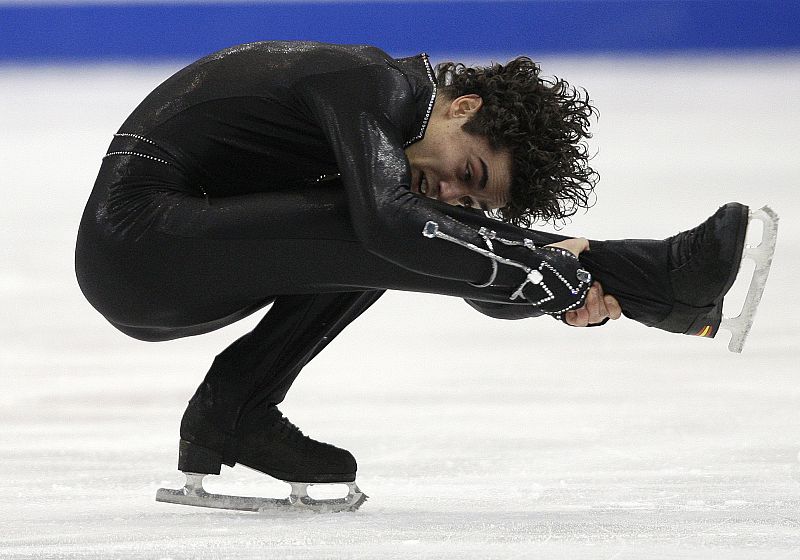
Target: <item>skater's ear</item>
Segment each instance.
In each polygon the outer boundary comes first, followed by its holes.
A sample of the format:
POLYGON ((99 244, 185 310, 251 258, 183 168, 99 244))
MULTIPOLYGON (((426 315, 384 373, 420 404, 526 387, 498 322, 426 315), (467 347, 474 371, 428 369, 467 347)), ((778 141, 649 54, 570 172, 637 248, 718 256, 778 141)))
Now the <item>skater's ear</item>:
POLYGON ((458 97, 449 102, 446 113, 450 118, 471 118, 478 112, 483 105, 483 100, 478 94, 467 94, 458 97))

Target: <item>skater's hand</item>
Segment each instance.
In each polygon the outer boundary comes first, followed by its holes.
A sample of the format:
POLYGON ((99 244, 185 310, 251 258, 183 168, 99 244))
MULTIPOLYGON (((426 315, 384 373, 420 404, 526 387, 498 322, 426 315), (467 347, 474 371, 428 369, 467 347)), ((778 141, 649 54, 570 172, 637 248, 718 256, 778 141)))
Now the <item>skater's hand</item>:
MULTIPOLYGON (((615 320, 621 317, 621 308, 618 301, 612 295, 604 294, 602 286, 599 282, 595 281, 590 289, 583 307, 565 313, 564 319, 570 326, 582 327, 599 323, 608 318, 615 320)), ((582 252, 590 249, 588 240, 584 238, 574 238, 555 243, 550 246, 567 249, 577 256, 582 252)))
POLYGON ((586 301, 583 307, 570 311, 565 314, 564 319, 570 326, 583 327, 599 323, 607 318, 614 320, 619 319, 621 315, 621 308, 618 301, 612 295, 604 294, 601 283, 595 281, 587 294, 586 301))

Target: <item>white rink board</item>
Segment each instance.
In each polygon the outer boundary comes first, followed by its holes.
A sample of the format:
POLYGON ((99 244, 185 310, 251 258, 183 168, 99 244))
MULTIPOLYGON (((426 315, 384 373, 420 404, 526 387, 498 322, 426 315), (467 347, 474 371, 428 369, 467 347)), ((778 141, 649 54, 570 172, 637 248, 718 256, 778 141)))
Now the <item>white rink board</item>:
MULTIPOLYGON (((4 558, 292 558, 639 559, 662 558, 789 559, 800 555, 800 374, 796 373, 800 342, 794 293, 800 272, 798 171, 800 58, 545 59, 544 70, 587 88, 602 113, 592 145, 600 151, 594 162, 602 175, 596 207, 567 226, 566 233, 598 238, 663 237, 696 225, 722 204, 735 199, 755 207, 768 202, 782 218, 772 275, 743 355, 728 353, 726 333, 714 341, 671 335, 623 320, 601 329, 570 329, 546 319, 513 322, 491 321, 451 298, 390 292, 303 371, 282 408, 307 434, 349 448, 359 460, 359 485, 371 498, 358 513, 333 515, 251 514, 200 510, 154 502, 156 488, 183 483, 175 468, 178 424, 183 408, 217 352, 252 327, 257 317, 204 337, 157 344, 134 341, 115 331, 81 298, 71 268, 77 222, 110 136, 139 100, 179 66, 0 67, 0 221, 0 303, 5 319, 0 325, 0 556, 4 558)), ((238 467, 205 484, 210 491, 283 496, 285 486, 238 467)))

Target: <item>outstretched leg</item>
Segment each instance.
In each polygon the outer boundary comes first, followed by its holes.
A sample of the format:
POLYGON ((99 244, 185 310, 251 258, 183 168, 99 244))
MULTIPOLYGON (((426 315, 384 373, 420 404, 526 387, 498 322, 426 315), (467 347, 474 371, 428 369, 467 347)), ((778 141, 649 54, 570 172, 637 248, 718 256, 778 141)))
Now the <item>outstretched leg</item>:
MULTIPOLYGON (((735 352, 741 352, 767 279, 776 241, 778 217, 768 206, 753 212, 740 203, 728 203, 700 225, 663 240, 632 239, 590 242, 591 249, 580 255, 581 263, 603 284, 604 290, 618 298, 624 315, 643 324, 671 332, 713 338, 721 326, 734 334, 728 349, 735 352), (735 318, 722 320, 723 301, 738 275, 743 258, 752 258, 756 264, 742 313, 735 318), (764 223, 761 243, 754 247, 745 247, 748 227, 753 220, 764 223)), ((534 315, 532 309, 495 302, 467 300, 471 305, 483 313, 497 318, 516 319, 534 315)), ((531 231, 528 236, 540 245, 564 240, 563 236, 548 233, 531 231)))

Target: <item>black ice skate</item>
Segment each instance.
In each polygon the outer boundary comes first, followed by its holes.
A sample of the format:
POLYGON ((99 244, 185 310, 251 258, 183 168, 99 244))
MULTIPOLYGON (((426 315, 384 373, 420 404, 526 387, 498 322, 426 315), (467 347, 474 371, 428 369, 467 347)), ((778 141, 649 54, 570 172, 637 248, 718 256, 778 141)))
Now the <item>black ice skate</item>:
MULTIPOLYGON (((224 453, 185 439, 180 440, 178 468, 187 476, 185 487, 179 490, 159 489, 156 497, 157 501, 205 507, 250 511, 260 511, 278 508, 324 512, 355 511, 368 499, 355 484, 356 461, 348 451, 308 438, 273 405, 264 405, 249 412, 237 428, 235 436, 224 453), (289 483, 291 490, 289 497, 284 499, 232 496, 206 493, 201 480, 208 474, 219 474, 223 463, 231 467, 238 463, 289 483), (345 484, 348 488, 348 496, 336 499, 314 499, 307 494, 308 486, 317 483, 345 484)), ((185 421, 182 430, 182 439, 186 430, 185 421)))
POLYGON ((741 352, 750 329, 767 280, 776 243, 778 216, 767 205, 756 211, 749 211, 748 207, 738 203, 729 203, 719 209, 713 216, 697 227, 669 238, 670 248, 670 278, 674 293, 675 304, 669 316, 655 326, 668 331, 713 338, 721 327, 732 333, 728 349, 733 352, 741 352), (723 301, 738 275, 744 258, 751 258, 756 264, 741 312, 733 318, 722 317, 723 301), (753 247, 745 245, 749 227, 754 220, 763 222, 763 231, 760 243, 753 247))

